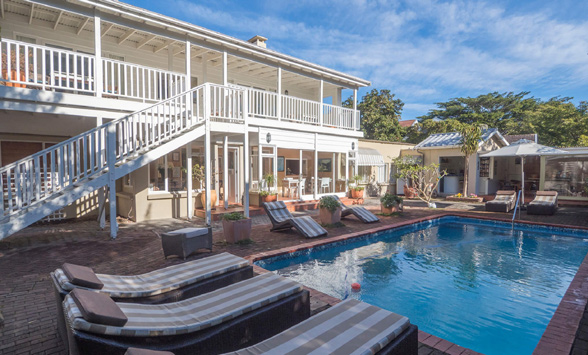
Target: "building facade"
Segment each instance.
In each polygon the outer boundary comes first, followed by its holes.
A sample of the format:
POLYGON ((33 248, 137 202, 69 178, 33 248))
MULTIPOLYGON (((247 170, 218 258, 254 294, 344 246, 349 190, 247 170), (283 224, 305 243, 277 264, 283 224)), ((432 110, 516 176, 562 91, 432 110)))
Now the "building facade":
POLYGON ((116 214, 137 220, 172 217, 192 217, 202 195, 208 224, 216 195, 219 208, 242 203, 247 214, 251 196, 261 190, 279 190, 286 196, 297 199, 315 199, 326 193, 344 194, 349 177, 357 173, 356 159, 359 139, 363 136, 356 107, 358 88, 370 85, 368 81, 268 49, 262 36, 245 41, 117 1, 102 0, 40 1, 6 0, 0 2, 1 49, 0 122, 0 239, 44 218, 71 218, 94 213, 104 223, 106 214, 110 214, 111 236, 116 236, 116 214), (341 107, 343 93, 354 96, 354 109, 341 107), (272 187, 263 182, 268 173, 276 177, 272 187))

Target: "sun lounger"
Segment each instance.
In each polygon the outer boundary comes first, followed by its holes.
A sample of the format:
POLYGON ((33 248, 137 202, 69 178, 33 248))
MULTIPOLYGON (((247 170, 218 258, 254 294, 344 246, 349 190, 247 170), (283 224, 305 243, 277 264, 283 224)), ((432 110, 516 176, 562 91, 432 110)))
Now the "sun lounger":
POLYGON ((308 318, 310 314, 309 293, 298 283, 272 273, 267 273, 196 297, 177 302, 160 305, 114 302, 106 295, 81 289, 77 289, 66 296, 62 306, 65 315, 68 344, 70 354, 124 354, 127 349, 132 347, 166 351, 170 351, 176 354, 206 354, 232 351, 255 344, 276 334, 308 318))
POLYGON ((293 227, 306 238, 312 238, 327 235, 327 231, 322 227, 313 219, 309 216, 295 217, 289 212, 284 202, 280 201, 275 202, 267 202, 263 204, 265 210, 273 225, 271 231, 287 230, 293 227))
POLYGON ((307 354, 311 353, 330 354, 418 354, 418 331, 416 325, 411 325, 408 318, 353 299, 349 299, 336 305, 277 335, 254 346, 231 353, 235 355, 258 354, 270 353, 275 354, 307 354))
POLYGON ((527 214, 540 215, 551 215, 555 214, 557 208, 558 200, 558 193, 555 191, 537 191, 535 198, 527 207, 527 214))
MULTIPOLYGON (((94 274, 91 269, 85 268, 86 274, 93 278, 93 283, 79 279, 71 280, 61 267, 50 274, 53 281, 57 308, 57 320, 60 330, 65 321, 61 312, 63 299, 72 289, 81 288, 106 294, 116 301, 152 304, 177 301, 205 293, 253 277, 253 269, 247 260, 228 253, 223 253, 216 255, 160 269, 141 275, 124 276, 103 274, 94 274), (93 284, 98 284, 92 289, 93 284), (99 283, 103 285, 100 289, 99 283)), ((60 335, 65 341, 65 332, 60 335)))
POLYGON ((515 208, 516 202, 516 192, 508 190, 500 190, 496 192, 496 196, 494 200, 486 202, 485 207, 485 211, 498 212, 508 212, 515 208))
POLYGON ((364 223, 374 223, 380 221, 378 217, 368 210, 362 206, 345 206, 341 201, 338 196, 334 195, 330 195, 334 198, 339 202, 342 208, 342 212, 341 217, 343 218, 347 216, 352 215, 356 216, 358 219, 364 223))

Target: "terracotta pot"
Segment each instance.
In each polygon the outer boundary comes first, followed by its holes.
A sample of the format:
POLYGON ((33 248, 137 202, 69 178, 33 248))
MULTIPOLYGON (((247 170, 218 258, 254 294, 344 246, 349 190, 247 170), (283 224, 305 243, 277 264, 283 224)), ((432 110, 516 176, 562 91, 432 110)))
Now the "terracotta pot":
MULTIPOLYGON (((211 209, 215 209, 217 200, 217 195, 216 190, 211 190, 211 209)), ((201 199, 202 205, 205 210, 206 207, 206 196, 205 191, 202 191, 201 195, 201 199)))
POLYGON ((262 202, 262 203, 267 202, 273 202, 277 201, 277 194, 275 195, 271 195, 271 194, 264 197, 260 197, 262 202))
POLYGON ((332 212, 325 208, 319 208, 319 218, 322 224, 328 225, 328 224, 332 225, 340 222, 341 218, 341 213, 342 209, 343 208, 339 207, 334 211, 332 212))
POLYGON ((364 190, 351 190, 351 192, 352 198, 356 199, 363 198, 364 192, 364 190))
POLYGON ((395 213, 400 211, 399 206, 396 205, 388 208, 381 205, 381 213, 386 214, 390 214, 395 213))
POLYGON ((405 197, 410 199, 411 198, 415 198, 416 196, 415 192, 413 188, 408 187, 408 185, 404 185, 404 191, 405 197))
POLYGON ((228 220, 222 220, 223 232, 225 239, 228 243, 234 243, 242 240, 246 240, 250 239, 251 229, 251 218, 245 219, 232 221, 228 220))

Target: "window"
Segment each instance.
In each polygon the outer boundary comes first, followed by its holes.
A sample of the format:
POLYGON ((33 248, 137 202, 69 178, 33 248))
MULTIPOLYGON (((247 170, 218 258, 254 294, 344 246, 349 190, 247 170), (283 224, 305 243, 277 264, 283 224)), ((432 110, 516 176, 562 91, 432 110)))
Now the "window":
POLYGON ((556 157, 546 157, 545 180, 544 190, 557 191, 560 196, 588 197, 588 156, 560 156, 556 157))
MULTIPOLYGON (((285 164, 286 171, 286 175, 300 175, 300 166, 299 159, 286 159, 286 166, 285 164)), ((303 159, 302 166, 302 174, 303 176, 307 175, 307 159, 303 159)))
POLYGON ((15 38, 18 41, 27 43, 32 44, 36 44, 36 39, 34 38, 24 36, 20 35, 16 35, 15 38))
MULTIPOLYGON (((186 157, 183 149, 179 149, 164 156, 149 165, 149 191, 160 191, 169 192, 182 191, 186 190, 187 184, 188 171, 185 166, 186 164, 186 157)), ((195 186, 193 181, 193 188, 198 188, 199 184, 197 181, 195 186)), ((193 164, 198 163, 198 159, 193 158, 193 164)))

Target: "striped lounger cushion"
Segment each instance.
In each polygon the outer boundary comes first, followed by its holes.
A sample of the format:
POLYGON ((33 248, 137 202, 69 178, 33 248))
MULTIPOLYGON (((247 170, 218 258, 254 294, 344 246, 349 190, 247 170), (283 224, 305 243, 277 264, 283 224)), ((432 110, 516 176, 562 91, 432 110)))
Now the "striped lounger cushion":
POLYGON ((353 299, 348 299, 269 339, 253 346, 231 353, 238 355, 271 353, 272 354, 307 354, 311 353, 324 354, 373 354, 379 351, 392 341, 410 326, 410 322, 408 318, 353 299))
POLYGON ((296 228, 302 234, 307 238, 319 237, 327 234, 328 232, 320 225, 313 219, 309 216, 304 216, 300 217, 292 218, 291 222, 296 228))
POLYGON ((350 212, 353 214, 364 223, 371 223, 378 222, 379 218, 371 212, 366 209, 365 208, 360 206, 355 206, 357 207, 351 207, 347 208, 352 211, 350 212))
MULTIPOLYGON (((111 297, 116 298, 127 298, 146 297, 161 294, 174 290, 235 270, 248 266, 249 262, 244 259, 228 253, 223 253, 216 255, 164 268, 140 275, 125 276, 102 274, 95 274, 104 285, 102 289, 96 291, 107 294, 111 297)), ((70 291, 76 288, 84 288, 79 286, 71 284, 62 269, 57 269, 53 274, 63 290, 70 291)))
POLYGON ((70 326, 74 329, 95 334, 132 337, 145 337, 175 335, 185 334, 199 331, 222 323, 281 299, 302 291, 302 285, 272 273, 267 273, 200 296, 178 302, 161 305, 155 305, 124 303, 116 303, 128 319, 127 323, 121 327, 90 323, 83 319, 80 311, 72 297, 68 294, 63 303, 64 310, 70 326))
POLYGON ((501 204, 510 202, 513 198, 514 200, 515 195, 496 195, 494 199, 493 200, 488 202, 489 203, 501 203, 501 204))
POLYGON ((557 196, 552 196, 545 195, 541 196, 536 196, 534 200, 530 203, 533 204, 547 206, 555 205, 557 200, 557 196))

